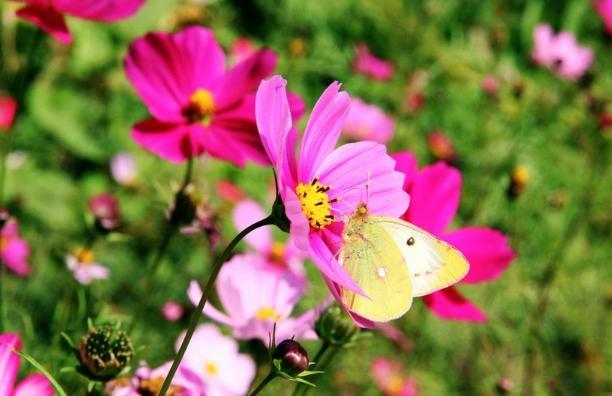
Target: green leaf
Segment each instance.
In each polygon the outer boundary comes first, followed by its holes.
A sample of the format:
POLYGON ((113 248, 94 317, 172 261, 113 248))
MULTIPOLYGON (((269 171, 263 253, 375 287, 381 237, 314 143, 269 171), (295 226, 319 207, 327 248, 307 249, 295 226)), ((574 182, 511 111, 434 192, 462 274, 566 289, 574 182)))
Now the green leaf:
POLYGON ((31 364, 45 376, 56 390, 60 396, 67 396, 66 392, 63 389, 51 374, 33 357, 27 353, 23 351, 16 350, 15 348, 11 347, 11 350, 18 355, 23 358, 31 364))

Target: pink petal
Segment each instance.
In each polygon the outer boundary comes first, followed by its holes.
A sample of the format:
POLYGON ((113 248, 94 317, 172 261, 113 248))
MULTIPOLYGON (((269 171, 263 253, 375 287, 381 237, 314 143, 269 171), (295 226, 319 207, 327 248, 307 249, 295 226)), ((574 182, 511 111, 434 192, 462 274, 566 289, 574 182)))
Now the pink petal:
POLYGON ((213 93, 215 100, 215 106, 218 111, 222 111, 227 108, 238 102, 247 94, 255 90, 262 80, 271 74, 275 69, 278 57, 274 52, 268 49, 261 49, 256 53, 231 69, 216 83, 213 89, 213 93))
POLYGON ((554 61, 554 56, 553 37, 554 33, 551 27, 545 24, 538 24, 533 32, 534 45, 534 49, 532 53, 532 57, 536 63, 550 66, 554 61))
POLYGON ((188 104, 190 96, 198 89, 209 89, 224 73, 225 58, 221 48, 214 38, 210 30, 200 27, 190 27, 176 34, 160 33, 150 33, 145 36, 134 41, 130 46, 124 62, 126 75, 153 116, 160 121, 171 122, 178 122, 184 120, 181 110, 188 104))
POLYGON ((485 322, 487 319, 483 312, 459 293, 454 287, 450 287, 423 297, 423 301, 435 314, 444 319, 459 320, 475 322, 485 322))
POLYGON ((340 198, 339 202, 335 203, 333 207, 338 211, 333 214, 349 216, 359 204, 366 203, 370 213, 398 217, 406 211, 409 201, 409 196, 402 188, 405 177, 400 173, 395 171, 395 161, 387 155, 385 146, 374 142, 359 142, 344 145, 333 151, 322 163, 320 168, 315 171, 323 184, 332 186, 328 193, 330 198, 340 198))
POLYGON ((382 109, 377 106, 366 103, 358 98, 352 98, 351 103, 350 110, 343 128, 343 132, 345 136, 353 140, 366 140, 375 141, 381 143, 387 143, 393 136, 395 125, 393 118, 384 113, 382 109))
POLYGON ((72 37, 66 25, 63 15, 56 11, 52 6, 39 3, 32 3, 16 11, 17 16, 32 22, 44 31, 48 33, 61 42, 65 44, 70 44, 72 41, 72 37))
POLYGON ((404 183, 404 191, 410 192, 414 181, 418 175, 418 163, 416 159, 413 154, 409 151, 403 151, 405 152, 396 153, 391 155, 396 162, 395 169, 405 175, 404 183))
POLYGON ((203 150, 196 140, 200 140, 198 132, 203 129, 197 125, 175 124, 177 123, 163 123, 153 119, 149 119, 140 122, 134 125, 132 129, 132 137, 139 145, 165 159, 174 163, 180 163, 191 157, 202 153, 203 150))
POLYGON ((296 248, 305 253, 309 251, 309 241, 308 237, 310 230, 310 226, 306 217, 302 211, 300 201, 294 192, 286 187, 283 194, 283 202, 285 206, 285 213, 290 222, 290 235, 296 248))
POLYGON ((466 277, 462 279, 461 283, 476 283, 493 280, 499 277, 508 267, 515 257, 515 253, 510 247, 508 243, 508 238, 502 233, 494 229, 484 228, 469 227, 456 230, 444 236, 446 241, 461 251, 465 256, 470 264, 470 268, 466 277))
POLYGON ((28 276, 31 272, 31 268, 27 261, 29 254, 29 247, 26 241, 15 236, 8 239, 8 240, 0 253, 0 257, 6 266, 20 276, 28 276))
POLYGON ((7 130, 12 126, 17 109, 17 103, 15 99, 11 97, 0 97, 0 131, 7 130))
MULTIPOLYGON (((203 313, 212 319, 218 322, 232 327, 237 324, 229 317, 225 314, 216 309, 210 302, 206 302, 203 313)), ((197 307, 202 296, 202 291, 196 280, 192 280, 189 285, 187 293, 188 296, 193 305, 197 307)))
MULTIPOLYGON (((234 225, 238 231, 241 231, 257 221, 264 219, 267 215, 259 204, 249 199, 245 199, 235 206, 232 214, 234 225)), ((246 242, 255 250, 260 253, 265 255, 270 250, 272 243, 271 229, 268 227, 263 227, 250 232, 245 238, 246 242)))
POLYGON ((269 165, 269 161, 262 145, 256 129, 255 123, 243 123, 241 122, 230 124, 226 118, 223 122, 220 117, 215 119, 210 127, 206 128, 196 124, 192 125, 192 130, 200 130, 201 132, 194 135, 194 138, 197 142, 196 147, 202 147, 201 151, 205 151, 212 156, 232 163, 237 166, 243 167, 249 160, 261 165, 269 165))
POLYGON ((309 182, 316 176, 315 172, 323 161, 333 150, 336 144, 347 116, 350 109, 350 96, 345 92, 339 92, 340 86, 339 82, 334 82, 325 90, 315 105, 307 124, 300 150, 299 181, 309 182))
POLYGON ((0 373, 1 377, 0 386, 0 396, 11 396, 14 383, 19 370, 20 359, 18 355, 13 352, 12 349, 21 349, 22 347, 18 334, 8 333, 0 334, 0 373))
POLYGON ((407 213, 404 217, 406 220, 438 236, 442 235, 444 229, 448 226, 455 215, 459 204, 461 187, 461 175, 457 169, 450 167, 441 161, 436 164, 423 168, 412 184, 412 188, 409 192, 411 199, 411 203, 407 213))
POLYGON ((356 56, 353 66, 355 72, 365 75, 377 80, 385 81, 391 78, 394 72, 394 64, 379 58, 372 54, 368 47, 364 44, 359 44, 355 46, 356 56))
POLYGON ((53 2, 56 9, 84 19, 97 20, 107 22, 111 22, 126 18, 134 14, 145 2, 145 0, 54 0, 53 2))
POLYGON ((332 281, 332 280, 323 275, 323 278, 327 285, 333 297, 348 314, 350 316, 354 323, 363 328, 372 329, 376 327, 376 323, 362 317, 351 310, 345 305, 341 297, 340 286, 332 281))
POLYGON ((13 396, 54 396, 55 393, 51 384, 47 378, 41 374, 34 374, 27 377, 20 382, 16 388, 14 392, 13 396))

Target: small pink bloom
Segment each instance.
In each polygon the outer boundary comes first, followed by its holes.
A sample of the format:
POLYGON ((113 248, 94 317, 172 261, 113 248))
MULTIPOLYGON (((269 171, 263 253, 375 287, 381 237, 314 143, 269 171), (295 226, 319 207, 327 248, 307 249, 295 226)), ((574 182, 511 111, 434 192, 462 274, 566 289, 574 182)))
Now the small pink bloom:
POLYGON ((182 306, 176 302, 172 301, 169 301, 164 304, 162 308, 162 312, 163 316, 166 320, 171 322, 176 321, 182 317, 184 313, 184 310, 182 306))
POLYGON ((430 151, 436 159, 442 160, 451 165, 456 164, 458 159, 456 151, 454 145, 450 139, 441 130, 437 130, 430 133, 427 137, 427 144, 430 151))
POLYGON ((0 96, 0 132, 4 132, 9 130, 12 126, 17 109, 17 103, 14 98, 10 97, 6 97, 0 96))
MULTIPOLYGON (((171 360, 152 370, 141 361, 141 366, 135 371, 134 376, 129 384, 118 384, 117 389, 117 393, 112 393, 108 396, 129 396, 158 395, 172 364, 171 360)), ((168 394, 174 396, 203 396, 207 395, 200 383, 196 383, 196 376, 187 368, 182 365, 180 365, 176 374, 171 383, 168 394)))
POLYGON ((419 393, 415 383, 410 377, 403 375, 401 366, 398 362, 382 357, 378 357, 373 360, 371 368, 371 374, 375 382, 385 396, 418 396, 419 393))
POLYGON ((76 280, 83 285, 89 285, 93 280, 100 279, 107 279, 110 275, 110 270, 98 263, 94 262, 94 253, 89 249, 81 248, 76 250, 74 254, 67 257, 66 262, 68 269, 73 272, 76 280))
POLYGON ((386 114, 377 106, 368 104, 357 98, 351 100, 350 110, 343 128, 344 135, 352 140, 358 141, 361 140, 369 140, 381 143, 387 143, 393 136, 395 127, 395 123, 392 117, 386 114))
POLYGON ((245 198, 244 192, 237 186, 231 182, 226 180, 220 180, 216 185, 216 190, 218 195, 223 199, 232 203, 237 203, 245 198))
MULTIPOLYGON (((349 215, 361 203, 367 202, 368 210, 374 214, 398 216, 407 209, 409 197, 402 189, 404 175, 394 170, 395 161, 387 155, 385 146, 374 142, 360 142, 347 144, 335 149, 336 144, 349 111, 350 97, 344 92, 339 92, 340 84, 333 82, 319 98, 312 112, 301 141, 298 157, 295 157, 298 134, 291 119, 285 87, 286 81, 279 75, 261 83, 257 93, 256 106, 256 116, 261 138, 269 158, 277 170, 280 192, 287 216, 291 222, 291 237, 296 247, 309 255, 323 275, 332 293, 340 301, 341 286, 363 295, 363 291, 338 263, 336 254, 342 245, 342 232, 344 217, 349 215)), ((373 326, 371 322, 352 316, 362 326, 373 326)))
POLYGON ((416 113, 420 111, 424 106, 426 101, 425 97, 422 92, 411 92, 406 96, 405 101, 405 107, 408 111, 412 113, 416 113))
POLYGON ((606 130, 612 128, 612 113, 604 111, 601 115, 600 118, 600 125, 602 129, 606 130))
POLYGON ((499 83, 497 78, 493 75, 488 75, 483 78, 482 83, 482 88, 484 92, 490 95, 494 94, 498 91, 499 87, 499 83))
MULTIPOLYGON (((417 161, 410 152, 393 155, 397 162, 397 168, 406 175, 405 187, 411 198, 411 203, 407 212, 403 215, 404 219, 426 230, 460 250, 470 263, 470 269, 467 275, 459 282, 465 284, 491 281, 501 276, 515 257, 515 252, 508 246, 508 238, 502 233, 493 229, 481 227, 467 227, 448 232, 446 229, 455 215, 459 204, 461 188, 461 175, 459 171, 441 162, 425 167, 419 171, 417 161)), ((486 316, 473 304, 466 299, 452 286, 424 297, 424 302, 434 313, 443 318, 448 319, 482 322, 486 320, 486 316)))
POLYGON ((0 396, 53 396, 54 392, 52 387, 48 380, 41 374, 33 374, 27 377, 15 386, 15 381, 19 372, 20 358, 12 349, 18 350, 22 348, 19 335, 12 333, 0 334, 0 396))
POLYGON ((533 60, 538 64, 548 68, 563 78, 573 80, 579 79, 589 68, 593 61, 594 55, 592 49, 586 47, 582 47, 578 44, 574 35, 570 32, 561 32, 555 35, 551 27, 546 24, 541 24, 535 27, 533 34, 534 42, 534 48, 531 55, 533 60))
POLYGON ((19 225, 17 219, 8 218, 0 231, 0 259, 4 265, 20 276, 28 276, 31 272, 31 268, 27 261, 30 253, 29 247, 26 241, 19 237, 19 225))
MULTIPOLYGON (((225 313, 218 310, 211 304, 207 304, 204 309, 205 314, 218 322, 232 327, 234 336, 240 339, 249 339, 258 338, 267 344, 275 322, 276 324, 276 339, 280 341, 294 336, 299 339, 316 339, 313 329, 315 311, 311 310, 298 317, 290 317, 291 313, 303 295, 305 287, 305 280, 285 269, 277 268, 256 254, 241 254, 235 256, 222 267, 216 285, 218 294, 225 313)), ((195 306, 200 300, 202 293, 198 283, 192 280, 188 292, 189 297, 195 306)))
MULTIPOLYGON (((242 166, 249 160, 263 165, 269 163, 257 133, 255 121, 255 89, 261 80, 274 71, 277 61, 277 55, 268 49, 262 49, 229 70, 225 69, 225 55, 210 30, 194 25, 176 34, 160 33, 150 33, 131 44, 124 62, 128 78, 150 111, 152 118, 136 123, 132 129, 132 137, 142 147, 171 162, 178 163, 206 152, 212 156, 242 166)), ((292 96, 293 116, 299 116, 303 111, 303 102, 297 96, 292 96)))
MULTIPOLYGON (((247 394, 251 383, 255 377, 256 365, 248 355, 239 353, 238 344, 234 339, 224 336, 214 325, 204 324, 196 328, 177 375, 177 381, 191 383, 188 389, 199 389, 199 393, 192 392, 188 395, 209 396, 235 396, 247 394)), ((176 347, 177 351, 184 336, 184 332, 177 341, 176 347)))
POLYGON ((128 18, 137 12, 146 0, 16 0, 16 1, 25 3, 24 7, 17 11, 17 15, 22 18, 28 20, 63 43, 68 44, 72 42, 72 37, 67 27, 64 15, 69 15, 82 19, 99 21, 104 22, 113 22, 128 18))
POLYGON ((112 158, 110 167, 111 169, 111 174, 114 180, 121 185, 127 186, 131 186, 135 184, 137 177, 137 166, 133 154, 126 152, 122 152, 117 154, 112 158))
POLYGON ((245 60, 257 52, 257 48, 253 42, 249 39, 245 37, 240 37, 233 42, 230 52, 230 64, 235 65, 245 60))
POLYGON ((114 230, 119 226, 120 214, 119 204, 117 199, 112 193, 103 193, 90 198, 88 202, 88 206, 95 219, 97 225, 106 231, 110 231, 114 230))
POLYGON ((364 43, 358 43, 355 47, 356 56, 353 65, 353 70, 357 73, 364 75, 376 80, 385 81, 393 77, 395 67, 392 62, 386 61, 375 56, 364 43))
POLYGON ((598 13, 601 17, 604 22, 606 30, 607 30, 608 34, 612 34, 612 0, 597 0, 595 4, 595 8, 598 13))

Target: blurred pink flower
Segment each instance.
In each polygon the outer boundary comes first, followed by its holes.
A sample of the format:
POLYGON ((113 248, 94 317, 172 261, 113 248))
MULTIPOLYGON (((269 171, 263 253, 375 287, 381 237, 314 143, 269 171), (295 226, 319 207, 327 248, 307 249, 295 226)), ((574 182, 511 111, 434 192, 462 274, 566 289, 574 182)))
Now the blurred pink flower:
POLYGON ((444 161, 450 165, 455 165, 458 160, 457 154, 453 143, 447 135, 443 131, 439 130, 435 130, 430 133, 427 137, 427 145, 429 149, 432 154, 436 159, 444 161))
POLYGON ((378 357, 373 360, 371 368, 371 372, 373 379, 384 395, 389 396, 418 396, 419 392, 415 383, 411 378, 402 374, 402 368, 399 363, 383 357, 378 357))
POLYGON ((13 124, 15 115, 17 110, 17 103, 14 98, 10 97, 6 97, 0 96, 0 132, 4 132, 9 130, 13 124))
POLYGON ((120 214, 119 204, 117 198, 111 193, 103 193, 92 197, 88 201, 88 206, 95 219, 97 226, 106 231, 110 231, 114 230, 119 226, 120 214))
POLYGON ((376 80, 385 81, 393 77, 395 67, 392 63, 379 58, 373 55, 365 43, 360 43, 355 46, 356 56, 353 63, 353 69, 356 73, 364 75, 376 80))
POLYGON ((84 285, 90 284, 93 280, 100 279, 107 279, 110 275, 110 270, 98 263, 94 262, 94 253, 89 249, 83 248, 79 248, 71 255, 67 256, 66 263, 69 270, 73 272, 76 280, 80 283, 84 285))
POLYGON ((58 40, 66 44, 71 43, 73 39, 67 27, 64 15, 68 15, 87 20, 94 20, 104 22, 113 22, 127 18, 136 13, 146 0, 17 0, 15 1, 25 3, 25 6, 17 11, 18 16, 35 24, 40 28, 51 35, 58 40))
MULTIPOLYGON (((360 142, 347 144, 335 149, 336 144, 349 111, 350 98, 346 92, 339 92, 340 84, 335 81, 326 89, 317 102, 312 112, 301 141, 298 159, 294 155, 299 135, 291 119, 285 88, 286 82, 282 77, 276 76, 261 83, 257 93, 256 106, 257 123, 264 147, 277 172, 280 192, 291 226, 290 233, 295 246, 310 256, 322 274, 335 298, 340 301, 341 286, 363 295, 360 288, 339 264, 336 255, 342 243, 343 216, 347 216, 361 203, 367 201, 369 212, 397 217, 407 209, 409 196, 402 190, 403 174, 394 171, 395 161, 387 155, 385 146, 374 142, 360 142)), ((353 315, 354 321, 363 326, 373 326, 371 322, 353 315)))
MULTIPOLYGON (((152 369, 142 364, 135 372, 131 383, 121 386, 117 386, 117 393, 110 393, 109 396, 129 396, 158 395, 173 362, 169 361, 156 368, 152 369)), ((171 385, 168 391, 168 395, 175 396, 202 396, 207 395, 201 385, 188 378, 196 376, 190 370, 181 365, 172 381, 171 385)))
MULTIPOLYGON (((225 70, 225 55, 210 30, 195 25, 175 34, 161 33, 151 33, 134 41, 130 46, 124 63, 126 75, 154 117, 135 124, 132 129, 132 136, 139 145, 169 161, 177 163, 206 152, 212 156, 242 166, 249 160, 261 164, 269 163, 258 136, 254 113, 255 89, 261 80, 273 72, 277 62, 277 55, 268 49, 261 49, 247 59, 229 70, 225 70)), ((297 96, 292 96, 293 116, 300 116, 304 108, 303 102, 297 96)))
POLYGON ((137 177, 137 166, 133 154, 128 152, 120 152, 111 158, 111 174, 114 180, 121 185, 127 186, 131 186, 135 184, 137 177))
POLYGON ((597 0, 595 4, 595 8, 601 17, 604 22, 606 30, 607 30, 608 34, 612 34, 612 0, 597 0))
POLYGON ((27 377, 15 386, 15 381, 19 372, 20 358, 12 349, 22 349, 19 335, 12 333, 0 334, 0 396, 53 396, 54 392, 52 387, 48 380, 41 374, 33 374, 27 377))
POLYGON ((232 203, 237 203, 245 198, 244 192, 237 186, 231 182, 226 180, 220 180, 216 185, 216 190, 218 195, 223 199, 232 203))
POLYGON ((482 83, 482 88, 484 92, 490 95, 494 94, 498 91, 499 87, 499 83, 497 78, 493 75, 487 75, 483 78, 482 83))
MULTIPOLYGON (((508 238, 502 233, 493 229, 481 227, 467 227, 448 232, 446 229, 457 212, 461 191, 461 175, 459 171, 441 162, 425 167, 419 171, 417 161, 409 151, 393 155, 397 162, 397 169, 406 175, 405 188, 411 197, 411 204, 403 218, 451 244, 461 251, 470 263, 469 273, 459 282, 464 284, 479 283, 496 279, 504 272, 514 259, 515 254, 508 244, 508 238)), ((423 297, 425 304, 437 315, 445 319, 463 320, 481 322, 487 320, 483 312, 460 294, 453 286, 423 297)))
POLYGON ((28 276, 31 272, 31 268, 27 261, 30 253, 29 247, 26 241, 19 237, 19 225, 17 219, 8 218, 0 231, 0 258, 3 264, 20 276, 28 276))
POLYGON ((245 60, 257 52, 257 48, 253 42, 249 39, 245 37, 238 37, 233 43, 230 52, 230 64, 235 65, 245 60))
POLYGON ((162 315, 166 320, 171 322, 179 320, 184 314, 184 310, 182 306, 178 303, 174 301, 167 301, 162 308, 162 315))
MULTIPOLYGON (((303 295, 305 287, 305 280, 289 271, 281 268, 275 268, 260 256, 246 253, 235 256, 222 267, 215 286, 225 313, 220 312, 212 304, 207 304, 204 309, 204 314, 217 321, 233 328, 233 335, 240 339, 260 339, 267 345, 275 322, 276 324, 276 339, 280 341, 294 336, 299 339, 317 339, 313 330, 315 310, 308 311, 298 317, 290 317, 291 313, 303 295)), ((197 282, 192 280, 187 294, 194 305, 199 302, 202 292, 197 282)))
POLYGON ((590 48, 579 46, 574 35, 570 32, 561 32, 555 35, 551 27, 546 24, 539 24, 534 30, 533 34, 534 42, 534 48, 532 53, 532 57, 535 62, 550 69, 559 76, 566 79, 575 80, 579 78, 588 70, 592 63, 594 56, 593 52, 590 48))
POLYGON ((384 113, 382 109, 374 105, 368 104, 357 98, 352 98, 349 113, 343 127, 343 132, 345 136, 353 140, 370 140, 385 144, 393 137, 395 126, 394 121, 392 117, 384 113))
MULTIPOLYGON (((224 336, 213 324, 203 324, 196 329, 176 376, 176 383, 181 384, 190 391, 185 395, 194 396, 235 396, 247 394, 249 387, 255 376, 256 370, 255 362, 247 355, 239 353, 238 344, 234 339, 224 336), (199 390, 198 394, 193 390, 199 390)), ((177 351, 184 336, 184 332, 177 341, 176 346, 177 351)))

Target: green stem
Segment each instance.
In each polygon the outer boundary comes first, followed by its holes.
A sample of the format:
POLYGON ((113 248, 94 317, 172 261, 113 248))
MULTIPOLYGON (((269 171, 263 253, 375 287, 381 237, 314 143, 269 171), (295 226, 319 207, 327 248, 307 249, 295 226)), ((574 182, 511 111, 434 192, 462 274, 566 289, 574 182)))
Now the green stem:
POLYGON ((5 133, 4 139, 0 155, 0 207, 3 208, 4 206, 4 200, 5 184, 7 168, 7 157, 10 150, 12 139, 13 133, 10 131, 5 133))
POLYGON ((276 376, 277 375, 273 372, 275 371, 270 371, 270 372, 262 381, 250 394, 250 396, 254 396, 260 393, 266 385, 272 381, 276 376))
POLYGON ((159 396, 165 396, 168 390, 174 376, 183 358, 203 311, 204 307, 210 296, 217 277, 222 266, 229 258, 235 246, 247 235, 254 230, 263 226, 276 224, 272 215, 249 226, 242 231, 231 241, 223 252, 216 260, 203 291, 202 296, 195 311, 192 315, 187 331, 167 376, 160 391, 159 396))
MULTIPOLYGON (((314 358, 312 360, 315 364, 308 369, 313 371, 318 369, 320 366, 321 360, 324 355, 329 349, 331 346, 330 342, 324 341, 314 358)), ((309 388, 309 387, 301 383, 297 383, 295 387, 294 391, 292 395, 295 396, 299 395, 301 393, 305 393, 308 391, 304 389, 309 388)))

